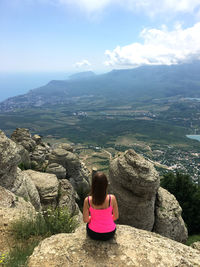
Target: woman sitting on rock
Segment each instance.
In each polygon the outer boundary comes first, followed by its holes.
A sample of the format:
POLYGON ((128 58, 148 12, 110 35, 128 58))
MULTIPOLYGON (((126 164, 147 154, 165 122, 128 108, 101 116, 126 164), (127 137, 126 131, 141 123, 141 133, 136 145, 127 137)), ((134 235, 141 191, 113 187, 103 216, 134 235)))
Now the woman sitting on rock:
POLYGON ((87 225, 87 233, 92 239, 99 240, 107 240, 113 237, 115 233, 116 229, 116 224, 113 222, 118 219, 118 207, 117 202, 115 196, 107 193, 108 182, 107 178, 105 174, 101 172, 96 172, 92 179, 92 183, 90 196, 86 197, 84 201, 83 212, 83 220, 87 225))

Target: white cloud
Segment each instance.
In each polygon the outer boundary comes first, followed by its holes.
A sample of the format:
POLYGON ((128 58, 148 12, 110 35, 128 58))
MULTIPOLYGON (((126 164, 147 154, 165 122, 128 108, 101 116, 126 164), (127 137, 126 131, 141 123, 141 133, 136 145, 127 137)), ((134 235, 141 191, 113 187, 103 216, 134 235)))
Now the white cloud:
POLYGON ((133 43, 129 45, 122 47, 118 46, 112 51, 108 50, 104 51, 107 58, 105 65, 109 66, 122 67, 131 67, 145 65, 158 65, 162 64, 166 65, 177 64, 183 62, 189 61, 193 59, 200 59, 200 22, 191 27, 186 29, 182 29, 181 25, 177 25, 173 31, 168 31, 164 25, 161 29, 145 29, 141 32, 141 36, 144 40, 144 44, 138 43, 133 43))
POLYGON ((91 13, 101 11, 106 8, 110 5, 120 6, 126 9, 128 9, 134 11, 138 10, 139 11, 143 11, 147 13, 149 15, 153 15, 161 13, 169 13, 169 11, 173 13, 176 12, 190 13, 194 12, 194 10, 199 8, 200 6, 200 0, 160 0, 162 1, 154 0, 45 0, 48 1, 53 1, 60 4, 77 6, 88 13, 91 13))
POLYGON ((92 65, 91 64, 88 60, 85 59, 79 62, 75 63, 75 67, 78 68, 88 67, 92 65))

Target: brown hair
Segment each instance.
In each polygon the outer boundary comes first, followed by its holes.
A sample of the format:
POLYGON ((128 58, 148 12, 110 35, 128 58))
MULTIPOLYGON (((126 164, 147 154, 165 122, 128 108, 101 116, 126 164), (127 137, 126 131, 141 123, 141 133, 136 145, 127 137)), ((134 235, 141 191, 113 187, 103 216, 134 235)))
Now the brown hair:
POLYGON ((92 184, 91 189, 92 201, 94 205, 102 205, 105 200, 107 193, 108 180, 106 176, 103 172, 96 172, 92 178, 92 184))

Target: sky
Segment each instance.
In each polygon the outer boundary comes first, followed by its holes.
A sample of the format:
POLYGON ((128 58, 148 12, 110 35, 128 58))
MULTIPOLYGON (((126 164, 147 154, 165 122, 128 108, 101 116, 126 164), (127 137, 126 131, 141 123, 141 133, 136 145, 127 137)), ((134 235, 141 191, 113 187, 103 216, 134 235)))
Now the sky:
POLYGON ((95 72, 102 72, 114 69, 132 68, 144 65, 164 65, 178 64, 200 59, 200 0, 81 0, 0 0, 0 72, 47 72, 51 71, 78 72, 91 70, 95 72))

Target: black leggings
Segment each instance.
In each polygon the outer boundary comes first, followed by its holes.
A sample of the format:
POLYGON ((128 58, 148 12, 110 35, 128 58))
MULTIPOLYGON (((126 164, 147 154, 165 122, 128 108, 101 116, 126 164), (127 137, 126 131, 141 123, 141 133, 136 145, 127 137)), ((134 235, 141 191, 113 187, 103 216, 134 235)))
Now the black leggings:
POLYGON ((89 237, 95 240, 99 240, 104 241, 108 240, 114 237, 114 236, 116 229, 114 231, 105 233, 100 233, 92 231, 88 226, 88 223, 86 226, 87 233, 89 237))

